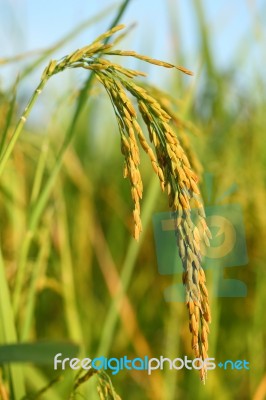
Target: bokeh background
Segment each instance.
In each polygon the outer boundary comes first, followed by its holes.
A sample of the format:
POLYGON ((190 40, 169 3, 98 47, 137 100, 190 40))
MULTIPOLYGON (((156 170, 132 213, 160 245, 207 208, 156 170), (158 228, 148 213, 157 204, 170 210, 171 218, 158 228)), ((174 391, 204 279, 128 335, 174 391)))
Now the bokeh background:
MULTIPOLYGON (((71 70, 53 77, 38 100, 3 172, 0 185, 1 265, 5 273, 1 281, 1 344, 13 343, 62 342, 77 343, 82 356, 138 357, 163 355, 170 358, 192 356, 186 308, 183 302, 166 302, 163 295, 166 288, 181 281, 181 274, 163 275, 159 273, 152 220, 156 213, 169 211, 166 197, 162 194, 146 156, 142 154, 141 169, 144 181, 143 216, 144 230, 138 243, 132 237, 131 197, 129 183, 122 178, 123 161, 115 118, 106 93, 94 81, 76 125, 71 144, 65 152, 62 164, 37 225, 31 233, 32 210, 54 171, 60 148, 73 117, 80 92, 88 75, 87 71, 71 70)), ((263 400, 266 394, 265 351, 265 242, 266 237, 265 146, 266 107, 264 66, 266 61, 265 38, 266 5, 263 0, 212 1, 208 0, 156 0, 152 1, 130 0, 119 21, 131 29, 117 47, 185 66, 194 72, 194 77, 187 77, 176 71, 163 69, 131 58, 115 60, 126 67, 140 69, 149 75, 144 81, 170 94, 178 116, 184 122, 186 137, 200 165, 198 169, 203 197, 207 205, 237 204, 241 207, 245 231, 245 246, 249 261, 243 265, 241 259, 228 269, 210 268, 207 273, 213 319, 211 327, 209 356, 219 361, 244 359, 250 362, 250 370, 229 370, 217 369, 209 372, 206 384, 201 383, 196 371, 160 371, 149 376, 143 371, 123 371, 112 377, 112 383, 122 399, 219 399, 263 400), (243 296, 220 297, 217 290, 221 274, 228 279, 238 279, 246 285, 247 294, 243 296)), ((38 84, 42 71, 51 58, 57 59, 89 43, 106 30, 118 14, 121 3, 108 1, 66 1, 0 0, 0 113, 1 155, 28 100, 38 84)), ((60 399, 77 398, 97 398, 94 378, 81 384, 74 394, 73 386, 77 378, 71 371, 55 372, 51 364, 42 365, 41 354, 38 360, 22 364, 4 364, 0 377, 2 399, 20 398, 14 387, 26 388, 27 398, 60 399)), ((28 357, 34 359, 34 347, 27 349, 28 357)))

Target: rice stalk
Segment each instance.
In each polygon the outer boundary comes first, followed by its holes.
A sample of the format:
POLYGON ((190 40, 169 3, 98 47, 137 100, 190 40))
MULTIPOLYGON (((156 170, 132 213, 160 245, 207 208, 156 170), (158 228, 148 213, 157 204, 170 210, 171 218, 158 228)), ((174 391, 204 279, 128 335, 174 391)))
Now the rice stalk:
POLYGON ((100 400, 121 400, 121 398, 115 391, 113 387, 112 382, 108 375, 103 371, 100 371, 98 375, 98 384, 97 389, 100 400))
MULTIPOLYGON (((0 174, 1 174, 23 126, 38 96, 48 80, 53 76, 70 68, 82 68, 91 70, 106 90, 112 103, 117 120, 121 139, 121 150, 125 158, 124 175, 130 179, 132 200, 134 204, 133 215, 135 228, 134 237, 138 240, 142 227, 140 213, 140 203, 143 192, 143 185, 139 169, 140 159, 138 142, 146 153, 159 180, 162 191, 166 191, 175 222, 176 240, 184 269, 183 280, 186 290, 186 302, 189 313, 189 326, 192 336, 192 348, 196 357, 203 360, 207 358, 210 315, 208 293, 205 283, 205 274, 202 267, 202 259, 200 247, 202 239, 208 247, 211 236, 205 220, 205 215, 198 187, 198 178, 192 169, 191 164, 173 128, 174 118, 160 105, 161 104, 142 87, 136 84, 133 79, 138 76, 143 76, 143 72, 127 69, 100 57, 104 55, 113 55, 130 56, 155 65, 167 68, 175 68, 189 75, 193 73, 185 68, 141 55, 133 51, 127 51, 113 50, 113 44, 107 42, 111 36, 122 29, 124 25, 117 25, 101 35, 89 45, 75 51, 59 60, 52 60, 43 72, 41 81, 24 112, 16 129, 0 161, 0 174), (148 130, 150 143, 146 138, 138 122, 138 115, 126 92, 131 94, 136 100, 140 114, 148 130), (197 209, 197 223, 192 220, 192 207, 197 209)), ((202 381, 206 376, 206 372, 203 366, 200 372, 202 381)))
MULTIPOLYGON (((114 77, 107 71, 97 71, 97 76, 109 94, 117 117, 121 136, 122 152, 125 157, 124 177, 130 177, 132 196, 134 203, 134 214, 135 228, 134 237, 138 239, 141 228, 140 212, 139 206, 143 188, 138 168, 139 160, 139 153, 136 147, 136 134, 141 146, 150 159, 153 168, 159 179, 162 190, 167 192, 170 206, 173 212, 177 242, 184 270, 183 280, 186 290, 186 302, 189 312, 189 325, 192 336, 192 347, 196 358, 204 359, 208 358, 208 344, 209 324, 211 320, 207 288, 205 284, 206 280, 202 265, 200 246, 201 236, 208 247, 211 234, 206 224, 204 209, 200 197, 200 192, 197 185, 198 177, 193 171, 187 157, 170 124, 171 116, 163 110, 159 103, 142 88, 134 83, 119 76, 114 77), (137 99, 139 110, 148 129, 150 141, 153 145, 153 149, 148 143, 137 121, 135 110, 129 100, 125 96, 123 86, 137 99), (191 209, 194 205, 197 211, 197 223, 193 222, 191 216, 191 209)), ((206 375, 206 371, 204 367, 200 371, 201 378, 204 382, 206 375)))
POLYGON ((97 370, 93 368, 92 368, 87 372, 81 376, 78 375, 74 384, 74 389, 70 397, 71 399, 74 398, 75 394, 82 384, 86 383, 88 381, 94 376, 96 376, 98 381, 97 386, 97 390, 98 396, 100 400, 121 400, 121 398, 116 392, 114 388, 111 380, 107 373, 103 371, 97 370))

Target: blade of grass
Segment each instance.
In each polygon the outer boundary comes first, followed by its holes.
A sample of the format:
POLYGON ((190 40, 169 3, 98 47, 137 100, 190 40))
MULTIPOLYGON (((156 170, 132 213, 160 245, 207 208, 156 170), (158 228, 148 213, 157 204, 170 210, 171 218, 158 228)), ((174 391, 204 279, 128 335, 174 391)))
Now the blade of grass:
POLYGON ((62 187, 59 185, 57 193, 57 200, 60 205, 57 213, 58 217, 58 236, 61 271, 62 286, 62 290, 64 302, 65 314, 66 322, 70 339, 78 343, 82 346, 84 342, 83 339, 82 327, 77 306, 77 299, 74 274, 74 268, 69 240, 69 230, 66 212, 65 200, 62 187))
MULTIPOLYGON (((48 383, 47 377, 45 377, 43 373, 35 367, 29 364, 25 364, 25 375, 27 384, 29 388, 29 393, 33 391, 38 392, 42 388, 47 387, 48 383)), ((48 390, 42 395, 41 400, 61 400, 64 398, 68 398, 66 392, 68 391, 64 389, 64 384, 67 379, 72 381, 72 377, 69 373, 70 371, 65 371, 65 375, 61 375, 62 379, 62 382, 58 382, 55 386, 50 386, 48 390)), ((33 397, 34 399, 34 394, 33 397)))
MULTIPOLYGON (((1 323, 3 330, 4 342, 5 344, 17 342, 17 335, 13 315, 8 285, 6 278, 2 253, 0 248, 0 313, 1 323)), ((13 400, 20 400, 25 395, 25 391, 23 371, 20 366, 9 365, 10 383, 10 388, 13 395, 13 400)))
POLYGON ((35 175, 31 194, 30 202, 31 206, 36 200, 41 189, 41 185, 45 169, 45 167, 47 159, 49 144, 49 137, 47 137, 42 144, 41 153, 39 157, 35 175))
POLYGON ((254 315, 253 320, 252 327, 249 332, 248 337, 249 358, 250 364, 256 366, 256 374, 251 374, 250 379, 250 398, 256 393, 256 389, 260 382, 263 378, 265 371, 265 359, 263 356, 265 352, 264 340, 265 332, 266 320, 265 316, 264 307, 266 298, 263 275, 264 277, 264 265, 259 264, 256 268, 256 289, 254 301, 254 315), (257 339, 254 342, 254 337, 257 339))
POLYGON ((138 242, 131 238, 121 272, 121 285, 115 297, 113 298, 106 316, 99 345, 97 351, 96 355, 103 355, 107 356, 108 352, 109 352, 114 335, 116 326, 119 316, 119 311, 124 294, 129 286, 133 271, 140 247, 144 239, 147 228, 160 190, 157 180, 156 176, 152 178, 145 198, 143 204, 142 220, 143 224, 143 231, 138 242))
POLYGON ((31 362, 35 364, 44 365, 49 365, 53 364, 54 356, 58 353, 62 353, 62 358, 72 358, 76 356, 80 348, 75 344, 71 343, 51 342, 36 342, 34 343, 23 343, 9 344, 0 346, 0 363, 19 362, 31 362))
POLYGON ((221 77, 217 70, 212 53, 211 49, 210 42, 211 35, 208 28, 208 24, 205 17, 204 8, 202 0, 195 0, 193 1, 196 13, 199 30, 199 36, 201 39, 202 53, 205 64, 207 68, 207 74, 208 78, 213 84, 217 85, 217 91, 220 95, 213 98, 213 105, 214 113, 218 114, 222 113, 223 107, 222 103, 224 98, 224 83, 221 79, 221 77))
POLYGON ((33 231, 29 230, 28 230, 25 235, 24 241, 23 241, 21 249, 19 256, 19 260, 18 263, 19 267, 17 272, 15 286, 13 294, 13 311, 15 316, 17 316, 19 310, 20 298, 22 288, 26 271, 27 259, 31 243, 34 236, 34 235, 33 231))
POLYGON ((2 133, 0 144, 0 155, 2 155, 3 149, 6 141, 8 130, 10 126, 16 102, 16 96, 19 79, 20 78, 17 78, 12 91, 12 96, 11 100, 9 104, 9 108, 4 129, 2 133))
POLYGON ((21 329, 21 333, 20 337, 22 342, 28 340, 33 317, 37 293, 37 283, 39 276, 39 274, 42 268, 43 264, 47 263, 47 259, 49 255, 50 249, 50 244, 49 237, 50 233, 46 226, 40 233, 40 252, 30 279, 29 285, 27 293, 27 298, 25 304, 25 312, 24 321, 21 329))
POLYGON ((42 80, 41 81, 30 99, 23 113, 7 146, 0 159, 0 176, 1 176, 3 172, 7 162, 18 139, 26 121, 33 107, 36 102, 38 97, 42 91, 47 81, 47 78, 46 78, 42 80))
MULTIPOLYGON (((179 353, 180 330, 180 326, 177 321, 177 316, 179 316, 179 320, 185 305, 182 302, 180 306, 180 304, 172 302, 169 305, 169 318, 167 318, 167 324, 165 324, 165 342, 164 353, 166 357, 173 358, 173 355, 179 353)), ((164 373, 164 394, 167 399, 172 400, 177 399, 179 394, 178 391, 177 380, 178 376, 171 370, 167 369, 164 373)), ((176 289, 174 285, 172 285, 171 290, 170 297, 174 297, 176 289)), ((173 275, 173 283, 175 282, 175 278, 173 275)))

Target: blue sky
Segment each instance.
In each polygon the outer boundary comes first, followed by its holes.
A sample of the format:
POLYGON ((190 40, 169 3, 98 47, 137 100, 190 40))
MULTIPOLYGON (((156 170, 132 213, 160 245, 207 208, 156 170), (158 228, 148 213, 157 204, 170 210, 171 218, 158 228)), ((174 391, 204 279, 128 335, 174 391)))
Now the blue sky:
MULTIPOLYGON (((54 2, 42 0, 0 0, 0 57, 10 56, 27 51, 51 46, 55 42, 84 20, 99 13, 109 6, 113 9, 112 13, 107 17, 97 22, 58 52, 55 56, 60 57, 76 48, 87 44, 106 29, 116 12, 118 2, 114 2, 110 0, 58 0, 54 2)), ((135 27, 125 42, 120 47, 129 48, 154 57, 178 63, 179 55, 176 51, 176 42, 183 56, 185 65, 196 72, 201 59, 199 48, 198 24, 193 0, 132 0, 128 9, 121 21, 127 25, 136 23, 135 27)), ((234 66, 242 56, 245 61, 245 71, 251 71, 265 61, 265 53, 262 55, 262 41, 266 37, 262 21, 266 19, 266 2, 262 0, 202 0, 207 26, 211 36, 212 51, 217 65, 222 69, 234 66)), ((158 72, 152 68, 152 78, 156 80, 158 72)), ((1 68, 0 76, 5 73, 5 69, 1 68)), ((16 65, 11 66, 16 72, 16 65)))

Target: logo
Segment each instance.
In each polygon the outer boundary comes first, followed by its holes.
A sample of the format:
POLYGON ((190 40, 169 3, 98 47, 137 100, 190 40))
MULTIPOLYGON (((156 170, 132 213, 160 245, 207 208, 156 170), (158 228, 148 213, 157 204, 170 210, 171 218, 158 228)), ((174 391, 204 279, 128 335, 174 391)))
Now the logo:
POLYGON ((92 358, 85 358, 81 359, 77 358, 64 358, 62 353, 57 353, 54 357, 54 370, 65 370, 69 368, 73 370, 89 370, 93 368, 95 370, 111 370, 113 376, 124 370, 132 370, 147 371, 149 376, 155 370, 162 370, 166 369, 173 370, 180 370, 184 368, 188 370, 199 370, 203 368, 206 370, 214 370, 217 366, 221 369, 227 370, 240 370, 244 369, 249 370, 249 362, 245 360, 236 360, 238 361, 228 360, 216 364, 215 358, 207 358, 203 360, 200 358, 190 359, 186 356, 172 359, 162 356, 150 358, 147 356, 130 359, 126 356, 118 358, 114 357, 109 358, 102 356, 91 359, 92 358))
MULTIPOLYGON (((203 260, 202 265, 204 269, 212 269, 218 277, 218 283, 215 295, 218 297, 246 297, 247 293, 247 287, 245 283, 237 279, 224 279, 224 269, 230 267, 242 267, 247 264, 248 260, 246 247, 245 232, 242 210, 240 204, 219 204, 219 200, 222 200, 235 189, 234 185, 218 199, 214 205, 209 204, 205 207, 206 221, 212 234, 208 248, 202 240, 201 247, 201 252, 203 256, 203 260)), ((183 270, 181 259, 179 255, 178 249, 174 232, 174 219, 170 212, 154 214, 153 219, 154 233, 158 270, 161 275, 168 275, 181 274, 183 270)), ((167 287, 164 292, 165 301, 184 301, 185 297, 185 290, 182 283, 167 287)), ((191 218, 196 226, 198 225, 197 209, 191 209, 191 218)))
POLYGON ((235 246, 236 242, 236 230, 234 226, 231 221, 224 217, 220 215, 212 215, 208 217, 207 216, 206 221, 209 228, 212 232, 217 231, 214 235, 210 245, 208 248, 202 241, 201 250, 202 255, 211 259, 220 259, 231 253, 235 246), (219 244, 215 246, 214 242, 218 239, 219 244), (221 242, 218 238, 222 238, 221 242))

